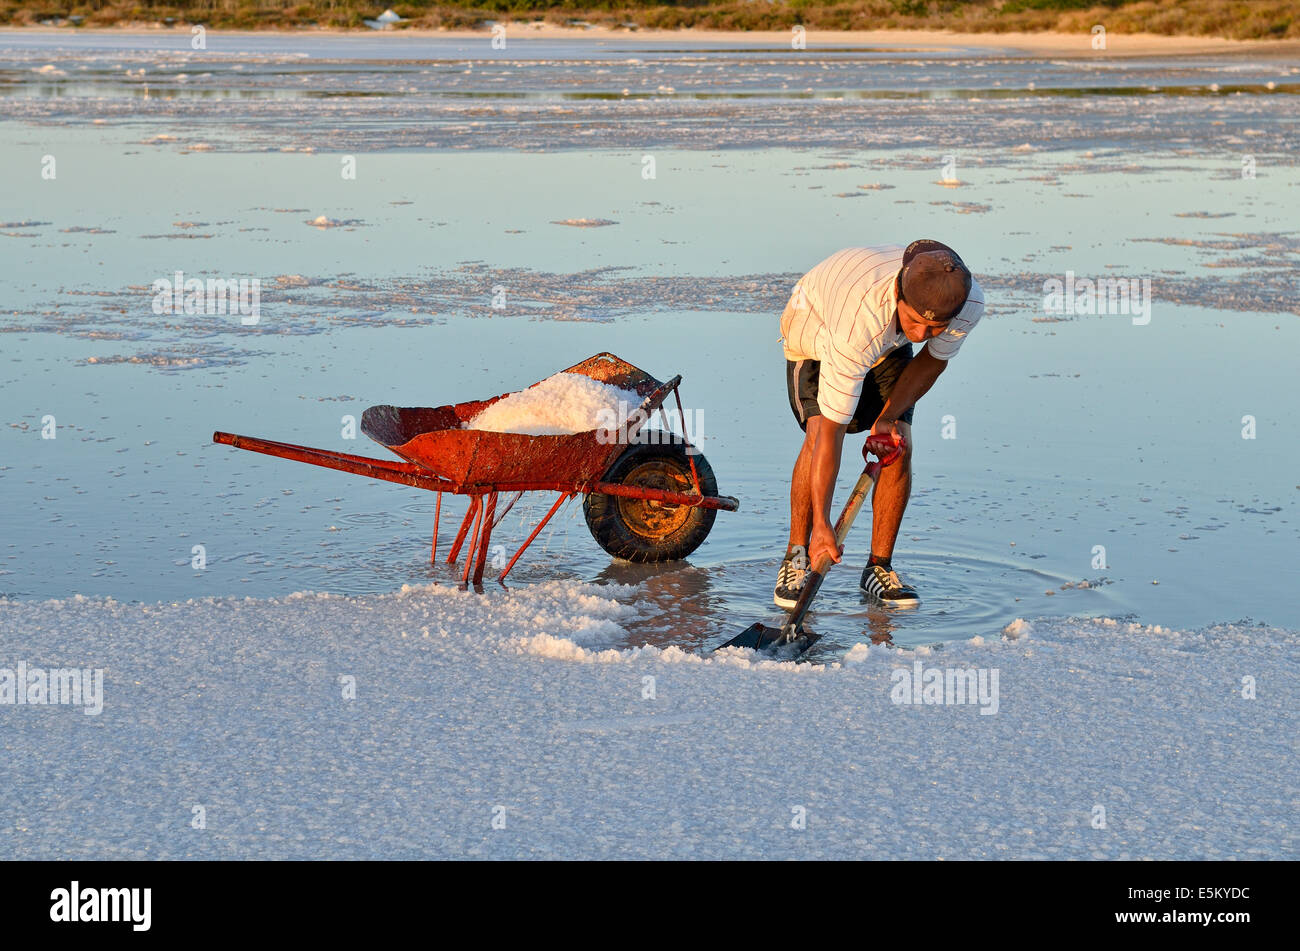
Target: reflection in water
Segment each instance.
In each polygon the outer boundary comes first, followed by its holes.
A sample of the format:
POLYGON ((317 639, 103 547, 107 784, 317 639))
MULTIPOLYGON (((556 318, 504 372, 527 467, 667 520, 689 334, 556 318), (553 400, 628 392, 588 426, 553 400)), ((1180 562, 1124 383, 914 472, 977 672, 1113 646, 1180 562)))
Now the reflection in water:
POLYGON ((894 646, 893 635, 896 625, 887 608, 879 608, 868 613, 867 628, 861 634, 873 645, 894 646))
POLYGON ((712 572, 685 562, 654 564, 641 564, 613 561, 594 578, 595 582, 640 586, 632 602, 640 611, 639 617, 623 624, 629 633, 628 646, 652 645, 658 647, 676 646, 689 651, 699 650, 711 635, 717 623, 718 603, 712 592, 712 572))

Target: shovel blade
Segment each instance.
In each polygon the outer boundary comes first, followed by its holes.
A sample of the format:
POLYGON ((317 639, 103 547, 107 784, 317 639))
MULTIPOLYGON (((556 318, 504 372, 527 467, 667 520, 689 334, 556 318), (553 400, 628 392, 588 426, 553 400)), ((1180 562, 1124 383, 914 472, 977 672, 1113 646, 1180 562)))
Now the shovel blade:
POLYGON ((801 627, 787 635, 786 629, 767 626, 760 623, 755 623, 735 637, 722 645, 719 649, 727 647, 739 647, 762 651, 770 651, 774 654, 783 655, 789 652, 796 656, 800 655, 820 639, 820 635, 801 627), (791 652, 784 649, 790 646, 794 647, 791 652))
POLYGON ((782 629, 767 626, 756 622, 735 637, 720 646, 725 647, 738 647, 756 650, 766 649, 777 643, 782 634, 782 629))

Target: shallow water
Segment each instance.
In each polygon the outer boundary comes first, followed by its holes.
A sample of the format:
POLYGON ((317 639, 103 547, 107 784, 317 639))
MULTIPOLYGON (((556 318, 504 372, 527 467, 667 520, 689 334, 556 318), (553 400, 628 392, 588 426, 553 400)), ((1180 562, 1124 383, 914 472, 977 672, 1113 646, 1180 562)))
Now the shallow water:
MULTIPOLYGON (((724 493, 742 498, 687 565, 613 565, 588 536, 578 504, 565 509, 510 576, 518 584, 555 576, 640 583, 646 612, 631 628, 634 642, 714 645, 753 620, 776 620, 769 596, 785 528, 787 480, 800 435, 785 401, 777 323, 785 292, 802 271, 840 246, 936 235, 960 249, 990 293, 990 313, 916 414, 916 488, 894 561, 925 597, 920 610, 892 615, 864 604, 856 586, 867 543, 865 514, 812 619, 831 651, 865 638, 911 645, 995 633, 1016 617, 1104 614, 1181 627, 1246 619, 1299 628, 1296 501, 1300 438, 1284 356, 1297 347, 1295 106, 1294 64, 1206 60, 1057 62, 846 52, 802 58, 701 48, 637 53, 536 47, 489 70, 421 77, 469 55, 445 44, 422 60, 378 38, 291 41, 295 51, 268 52, 264 38, 239 38, 198 75, 190 52, 159 62, 158 39, 0 35, 0 164, 30 170, 31 185, 7 195, 1 214, 0 491, 7 509, 0 544, 0 595, 29 599, 85 594, 146 601, 221 595, 271 596, 306 589, 354 593, 455 576, 427 563, 434 499, 414 490, 211 445, 213 429, 381 456, 384 449, 342 437, 343 419, 373 404, 436 405, 511 391, 605 349, 665 378, 681 372, 685 405, 702 410, 700 439, 724 493), (187 275, 260 278, 262 315, 254 327, 229 316, 153 314, 149 283, 180 270, 187 275), (1044 315, 1042 280, 1065 273, 1152 279, 1152 318, 1044 315), (867 95, 931 88, 931 100, 848 104, 798 96, 794 86, 867 95), (718 66, 736 100, 720 111, 690 98, 692 88, 719 93, 718 66), (673 87, 627 104, 604 94, 632 81, 673 87), (810 133, 796 141, 764 132, 794 119, 810 133), (150 98, 122 72, 148 67, 150 98), (950 142, 926 136, 954 114, 958 110, 950 142), (594 111, 560 116, 580 93, 594 111), (346 157, 359 152, 355 181, 339 174, 346 157), (45 155, 57 160, 56 179, 38 177, 45 155), (56 417, 57 439, 40 438, 45 415, 56 417), (195 544, 206 547, 206 569, 190 568, 195 544), (572 219, 605 219, 605 227, 563 226, 572 219), (1245 415, 1256 418, 1256 438, 1241 438, 1245 415), (1248 148, 1258 176, 1240 173, 1248 148), (1001 87, 1024 95, 969 96, 1001 87)), ((495 537, 511 550, 551 502, 542 495, 523 499, 495 537)), ((856 476, 856 443, 846 453, 840 497, 856 476)), ((464 506, 456 499, 442 513, 445 538, 464 506)))

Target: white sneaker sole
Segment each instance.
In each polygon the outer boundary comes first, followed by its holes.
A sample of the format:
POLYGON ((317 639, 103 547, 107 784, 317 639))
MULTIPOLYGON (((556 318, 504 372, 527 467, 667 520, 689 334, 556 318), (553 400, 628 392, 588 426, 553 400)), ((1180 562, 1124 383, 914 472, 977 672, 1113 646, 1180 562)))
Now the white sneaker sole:
POLYGON ((793 609, 797 603, 797 599, 784 599, 778 596, 774 593, 773 601, 776 606, 788 611, 793 609))
POLYGON ((901 599, 884 599, 872 593, 865 588, 860 586, 862 593, 874 603, 887 607, 909 608, 919 606, 921 599, 917 596, 901 599))

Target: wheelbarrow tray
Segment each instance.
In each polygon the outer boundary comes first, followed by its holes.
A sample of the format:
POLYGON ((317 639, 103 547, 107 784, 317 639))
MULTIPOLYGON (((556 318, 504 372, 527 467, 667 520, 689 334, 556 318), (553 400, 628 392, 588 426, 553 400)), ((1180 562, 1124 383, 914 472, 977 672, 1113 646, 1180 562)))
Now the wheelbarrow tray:
POLYGON ((584 486, 599 479, 633 439, 650 415, 677 386, 681 376, 664 383, 612 354, 603 352, 561 372, 579 374, 597 381, 635 392, 643 401, 620 430, 595 429, 580 433, 557 435, 533 435, 484 431, 462 428, 487 407, 511 394, 433 408, 378 405, 363 412, 361 431, 399 456, 460 488, 490 486, 498 491, 549 483, 584 486))

